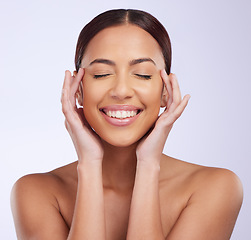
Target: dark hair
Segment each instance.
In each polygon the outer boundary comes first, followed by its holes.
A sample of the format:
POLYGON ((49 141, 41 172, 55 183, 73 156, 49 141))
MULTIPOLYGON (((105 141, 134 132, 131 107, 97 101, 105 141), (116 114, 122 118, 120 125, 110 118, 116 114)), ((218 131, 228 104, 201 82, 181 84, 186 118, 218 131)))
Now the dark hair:
POLYGON ((170 73, 171 63, 171 44, 169 36, 166 30, 162 24, 154 17, 150 14, 146 12, 138 10, 127 9, 117 9, 113 10, 110 10, 100 14, 97 16, 84 27, 80 33, 77 44, 76 48, 75 59, 75 65, 77 72, 81 65, 82 59, 88 44, 93 37, 99 32, 104 29, 108 27, 127 24, 132 24, 138 26, 153 36, 158 43, 162 51, 165 62, 165 69, 168 75, 170 73))

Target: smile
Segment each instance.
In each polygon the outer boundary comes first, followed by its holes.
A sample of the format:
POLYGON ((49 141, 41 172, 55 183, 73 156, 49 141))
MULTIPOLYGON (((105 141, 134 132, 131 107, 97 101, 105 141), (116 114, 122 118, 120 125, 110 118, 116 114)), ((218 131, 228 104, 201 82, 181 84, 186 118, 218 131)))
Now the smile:
POLYGON ((137 115, 138 113, 139 112, 135 110, 133 111, 134 110, 130 111, 122 111, 124 110, 120 111, 121 110, 115 111, 110 111, 112 110, 106 111, 104 109, 104 113, 108 116, 113 118, 122 119, 133 117, 137 115))
POLYGON ((112 105, 114 106, 103 107, 105 108, 100 108, 100 111, 103 115, 106 120, 111 124, 117 126, 125 126, 129 125, 135 121, 142 111, 143 110, 134 106, 128 105, 112 105))

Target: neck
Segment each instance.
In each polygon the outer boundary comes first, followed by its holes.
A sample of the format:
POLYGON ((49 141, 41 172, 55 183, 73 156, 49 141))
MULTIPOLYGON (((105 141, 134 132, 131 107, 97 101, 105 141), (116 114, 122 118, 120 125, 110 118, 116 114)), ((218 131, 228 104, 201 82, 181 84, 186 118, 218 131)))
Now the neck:
POLYGON ((104 148, 103 171, 103 178, 104 188, 111 189, 117 191, 132 191, 134 185, 134 181, 135 177, 137 161, 136 154, 136 150, 137 144, 132 145, 127 147, 116 147, 104 142, 104 148))

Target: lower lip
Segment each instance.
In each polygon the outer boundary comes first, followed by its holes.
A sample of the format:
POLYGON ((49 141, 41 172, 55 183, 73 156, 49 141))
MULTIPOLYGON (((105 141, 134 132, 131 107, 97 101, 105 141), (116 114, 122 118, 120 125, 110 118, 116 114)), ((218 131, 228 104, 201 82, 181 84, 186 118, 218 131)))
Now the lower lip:
POLYGON ((141 113, 141 112, 136 115, 133 117, 126 118, 122 119, 115 118, 107 116, 104 112, 101 111, 101 113, 107 122, 112 125, 121 127, 123 126, 127 126, 131 124, 138 118, 141 113))

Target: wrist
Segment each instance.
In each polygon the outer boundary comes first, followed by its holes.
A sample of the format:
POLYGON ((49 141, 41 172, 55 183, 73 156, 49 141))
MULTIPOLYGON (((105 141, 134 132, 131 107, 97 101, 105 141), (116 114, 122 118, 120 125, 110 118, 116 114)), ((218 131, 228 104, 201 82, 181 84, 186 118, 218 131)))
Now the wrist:
POLYGON ((82 165, 101 166, 99 165, 103 166, 102 165, 103 158, 102 157, 98 157, 88 156, 86 154, 83 156, 79 156, 78 154, 78 166, 81 167, 82 165))
POLYGON ((143 170, 144 171, 156 172, 160 172, 160 162, 158 161, 154 161, 150 159, 151 160, 138 160, 137 163, 137 171, 143 170))
POLYGON ((85 159, 86 160, 80 159, 78 161, 77 169, 78 175, 92 175, 96 173, 97 174, 102 174, 102 161, 89 160, 85 159))
POLYGON ((160 167, 160 162, 161 156, 147 156, 141 157, 137 156, 137 167, 143 167, 155 169, 159 169, 160 167))

